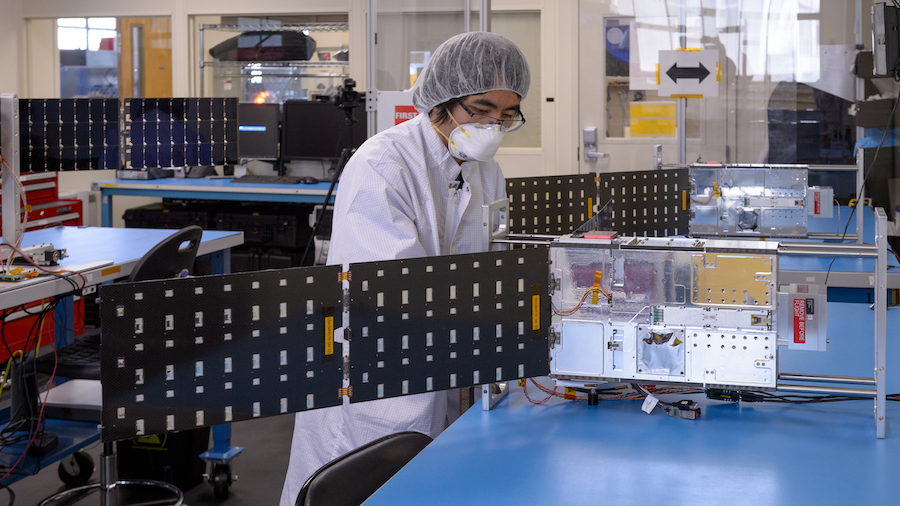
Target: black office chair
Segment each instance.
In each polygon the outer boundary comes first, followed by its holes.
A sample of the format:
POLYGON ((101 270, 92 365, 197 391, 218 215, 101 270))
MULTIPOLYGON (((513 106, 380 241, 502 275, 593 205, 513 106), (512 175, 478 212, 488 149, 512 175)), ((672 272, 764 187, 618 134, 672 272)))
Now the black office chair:
POLYGON ((366 500, 433 440, 429 436, 416 432, 399 432, 375 440, 329 462, 316 471, 306 482, 299 493, 295 505, 300 506, 359 506, 366 500))
POLYGON ((140 259, 133 269, 128 279, 129 282, 163 279, 177 277, 183 274, 189 274, 193 266, 199 247, 203 230, 200 226, 193 225, 184 228, 157 244, 140 259), (184 242, 188 243, 185 247, 181 247, 184 242))
MULTIPOLYGON (((183 493, 175 486, 161 481, 149 480, 117 480, 117 459, 114 443, 104 443, 100 469, 101 476, 100 481, 69 489, 44 499, 39 506, 47 506, 58 503, 67 504, 69 500, 96 488, 101 491, 101 505, 121 505, 119 491, 120 487, 130 487, 139 488, 146 492, 137 492, 128 496, 148 501, 129 504, 133 506, 144 504, 169 504, 176 506, 183 504, 183 493), (149 498, 150 493, 145 491, 154 489, 166 496, 149 498)), ((189 274, 197 254, 202 236, 202 228, 198 226, 190 226, 182 229, 157 244, 140 259, 131 272, 128 281, 132 282, 171 278, 189 274), (189 243, 182 247, 185 242, 189 243)))
POLYGON ((297 497, 296 506, 359 506, 373 494, 432 441, 430 437, 418 432, 399 432, 375 440, 337 458, 319 468, 303 485, 297 497))

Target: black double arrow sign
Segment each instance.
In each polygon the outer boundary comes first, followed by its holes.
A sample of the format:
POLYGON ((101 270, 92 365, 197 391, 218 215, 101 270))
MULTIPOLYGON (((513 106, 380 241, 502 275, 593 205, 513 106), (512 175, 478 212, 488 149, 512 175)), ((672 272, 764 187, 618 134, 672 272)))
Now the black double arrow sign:
POLYGON ((677 85, 678 78, 685 79, 698 79, 700 83, 711 73, 704 67, 702 63, 699 63, 699 67, 678 67, 676 62, 666 73, 677 85))

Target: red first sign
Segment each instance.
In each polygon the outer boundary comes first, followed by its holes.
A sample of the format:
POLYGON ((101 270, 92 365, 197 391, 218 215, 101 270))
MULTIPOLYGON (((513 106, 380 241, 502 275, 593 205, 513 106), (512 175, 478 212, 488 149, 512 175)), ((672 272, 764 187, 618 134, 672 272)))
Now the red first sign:
POLYGON ((402 105, 396 105, 395 108, 395 112, 394 117, 395 121, 395 125, 397 125, 408 120, 412 119, 418 115, 418 110, 417 112, 414 106, 402 105))

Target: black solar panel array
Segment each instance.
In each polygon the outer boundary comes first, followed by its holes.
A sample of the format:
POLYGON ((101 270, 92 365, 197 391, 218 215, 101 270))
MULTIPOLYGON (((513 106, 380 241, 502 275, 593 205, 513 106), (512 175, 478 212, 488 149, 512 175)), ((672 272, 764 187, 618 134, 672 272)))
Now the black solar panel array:
POLYGON ((551 176, 507 179, 507 193, 510 203, 510 233, 525 234, 543 234, 558 235, 570 233, 576 229, 593 215, 592 205, 597 202, 597 190, 594 173, 559 176, 551 176))
POLYGON ((684 235, 688 233, 690 210, 688 199, 690 191, 690 173, 688 168, 678 168, 649 171, 637 171, 599 174, 600 207, 599 214, 601 223, 607 224, 611 230, 617 231, 620 235, 658 237, 684 235))
POLYGON ((543 375, 548 374, 546 332, 550 319, 550 301, 547 293, 548 255, 544 248, 368 263, 351 265, 350 310, 353 339, 350 356, 350 377, 353 388, 352 402, 357 402, 543 375))
POLYGON ((145 98, 129 100, 126 118, 128 129, 126 149, 128 153, 127 162, 131 169, 236 164, 238 160, 238 100, 234 98, 145 98))
POLYGON ((102 439, 109 441, 339 405, 343 366, 340 346, 334 346, 333 328, 340 325, 341 284, 338 279, 339 266, 278 270, 111 285, 101 287, 103 339, 101 349, 101 379, 103 386, 102 439))
POLYGON ((550 322, 550 300, 546 286, 549 259, 546 250, 531 249, 358 264, 351 264, 349 297, 351 346, 347 363, 334 332, 341 326, 343 304, 340 266, 298 268, 102 286, 102 322, 101 373, 103 385, 102 439, 110 441, 333 406, 342 403, 343 380, 350 379, 351 403, 548 374, 547 335, 550 322))
POLYGON ((115 99, 20 99, 20 172, 36 172, 69 170, 118 169, 119 149, 119 101, 115 99))

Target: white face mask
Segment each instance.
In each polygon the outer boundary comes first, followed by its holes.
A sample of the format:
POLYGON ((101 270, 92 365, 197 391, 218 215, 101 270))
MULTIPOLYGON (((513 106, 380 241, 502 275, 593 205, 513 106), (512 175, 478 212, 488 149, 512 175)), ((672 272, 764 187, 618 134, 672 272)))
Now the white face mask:
POLYGON ((438 133, 447 140, 448 147, 453 157, 460 160, 466 160, 488 161, 494 157, 506 132, 497 125, 473 123, 468 123, 464 125, 459 124, 448 110, 449 117, 457 126, 448 137, 432 122, 433 126, 438 133))
POLYGON ((500 145, 505 134, 498 126, 469 123, 457 126, 451 133, 449 137, 448 147, 453 157, 462 160, 488 161, 494 157, 500 145))

